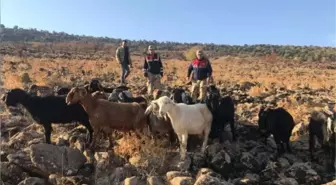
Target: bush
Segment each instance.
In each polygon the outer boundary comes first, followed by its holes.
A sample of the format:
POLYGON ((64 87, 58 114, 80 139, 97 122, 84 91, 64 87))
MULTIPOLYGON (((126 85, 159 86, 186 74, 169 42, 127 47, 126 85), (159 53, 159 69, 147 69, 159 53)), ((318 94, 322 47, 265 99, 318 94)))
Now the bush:
POLYGON ((194 59, 195 57, 196 59, 196 52, 199 48, 200 49, 202 48, 198 46, 195 46, 193 47, 185 52, 184 51, 184 56, 185 60, 190 61, 194 59))

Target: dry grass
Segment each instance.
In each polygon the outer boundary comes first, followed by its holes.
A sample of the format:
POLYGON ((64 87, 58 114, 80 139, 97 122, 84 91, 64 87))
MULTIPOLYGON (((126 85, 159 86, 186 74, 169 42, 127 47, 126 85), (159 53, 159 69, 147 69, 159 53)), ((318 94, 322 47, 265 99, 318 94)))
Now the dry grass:
MULTIPOLYGON (((224 57, 212 61, 214 73, 214 79, 218 81, 236 83, 242 83, 247 81, 252 82, 258 82, 262 84, 261 88, 265 88, 270 87, 274 84, 287 89, 294 89, 298 87, 303 87, 307 86, 314 89, 325 88, 329 88, 335 85, 335 81, 336 77, 335 70, 327 69, 326 64, 297 63, 293 61, 286 61, 272 62, 268 63, 262 60, 254 59, 241 59, 230 57, 224 57)), ((89 80, 96 77, 102 77, 105 75, 110 75, 109 83, 115 83, 119 81, 120 73, 120 66, 114 61, 109 62, 99 61, 64 60, 58 59, 43 59, 29 58, 23 63, 28 63, 29 68, 18 68, 15 70, 11 70, 10 62, 17 63, 21 61, 18 57, 4 57, 3 69, 5 88, 23 87, 20 81, 20 76, 23 72, 27 72, 34 83, 41 85, 45 85, 57 83, 71 83, 71 77, 77 77, 81 80, 89 80), (67 69, 62 75, 62 68, 67 69), (83 70, 85 74, 81 74, 83 70)), ((186 72, 189 62, 176 60, 164 60, 164 72, 163 83, 171 85, 183 85, 185 82, 186 72)), ((141 57, 134 57, 134 68, 131 69, 130 79, 138 79, 145 80, 142 73, 142 68, 143 62, 141 57)), ((263 89, 252 89, 250 93, 255 96, 263 92, 263 89)))
POLYGON ((168 140, 160 140, 152 139, 149 137, 142 135, 140 139, 136 138, 135 135, 131 135, 125 134, 118 142, 119 145, 114 147, 114 150, 116 154, 125 158, 129 158, 130 163, 136 167, 141 170, 142 173, 147 173, 144 175, 157 175, 164 167, 165 160, 167 155, 170 149, 166 147, 168 140))

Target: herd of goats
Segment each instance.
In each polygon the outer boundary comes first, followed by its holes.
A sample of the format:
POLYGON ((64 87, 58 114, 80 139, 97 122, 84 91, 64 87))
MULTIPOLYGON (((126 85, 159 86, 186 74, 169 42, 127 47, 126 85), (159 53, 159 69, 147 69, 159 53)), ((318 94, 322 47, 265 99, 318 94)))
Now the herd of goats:
MULTIPOLYGON (((201 152, 204 153, 209 139, 219 139, 220 143, 223 143, 222 134, 227 124, 229 124, 232 132, 232 140, 236 142, 235 121, 235 106, 233 100, 230 96, 220 96, 220 90, 214 85, 210 85, 207 89, 205 101, 200 103, 193 103, 189 93, 180 87, 170 90, 155 90, 153 97, 147 98, 143 96, 134 97, 127 86, 121 86, 114 88, 103 87, 98 79, 93 79, 83 86, 76 86, 71 88, 65 87, 54 89, 44 86, 33 85, 27 90, 17 88, 8 90, 1 98, 7 107, 16 107, 19 103, 28 111, 36 122, 44 127, 46 143, 51 144, 52 123, 59 124, 78 122, 88 129, 87 141, 90 147, 94 147, 97 135, 102 132, 108 136, 112 146, 111 133, 116 130, 124 132, 134 130, 137 134, 150 131, 155 136, 168 134, 170 142, 179 141, 181 161, 186 159, 188 135, 198 135, 203 137, 201 152), (41 92, 51 91, 45 95, 38 95, 37 91, 41 92)), ((265 139, 265 145, 268 137, 272 134, 277 146, 277 156, 282 155, 287 147, 287 152, 291 153, 290 139, 295 123, 290 113, 283 108, 273 108, 262 105, 259 112, 258 124, 260 133, 265 139)), ((335 171, 335 143, 336 113, 328 114, 323 111, 313 111, 310 117, 308 129, 309 133, 309 148, 311 159, 315 160, 313 155, 316 137, 320 142, 328 160, 335 171)))

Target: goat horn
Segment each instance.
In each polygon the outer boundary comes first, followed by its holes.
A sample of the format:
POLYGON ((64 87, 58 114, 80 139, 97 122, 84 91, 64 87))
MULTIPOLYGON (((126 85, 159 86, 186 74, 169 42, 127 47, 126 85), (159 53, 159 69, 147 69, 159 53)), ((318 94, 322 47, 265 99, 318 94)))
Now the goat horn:
POLYGON ((145 115, 149 115, 151 112, 153 107, 151 103, 146 109, 145 111, 145 115))

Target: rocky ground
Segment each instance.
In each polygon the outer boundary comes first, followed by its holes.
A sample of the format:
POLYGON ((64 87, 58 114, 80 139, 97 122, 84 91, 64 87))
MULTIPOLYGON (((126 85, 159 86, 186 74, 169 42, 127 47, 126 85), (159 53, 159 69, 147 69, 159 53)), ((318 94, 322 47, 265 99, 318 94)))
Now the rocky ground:
MULTIPOLYGON (((189 155, 183 163, 179 159, 179 153, 177 147, 168 147, 167 143, 145 139, 138 141, 130 136, 115 136, 118 143, 112 151, 108 150, 108 141, 102 139, 99 144, 100 150, 94 154, 84 146, 86 129, 75 124, 59 125, 53 125, 52 140, 56 143, 52 145, 45 144, 43 131, 42 127, 34 123, 25 111, 23 116, 9 114, 4 105, 0 103, 1 117, 1 178, 0 185, 43 185, 47 184, 60 185, 95 184, 99 185, 120 184, 139 185, 143 184, 158 185, 162 184, 181 185, 213 185, 218 184, 233 185, 290 185, 309 184, 313 185, 328 184, 336 184, 335 174, 327 173, 324 157, 321 152, 317 152, 318 158, 317 163, 310 163, 306 130, 306 119, 311 109, 298 113, 294 111, 301 107, 318 106, 323 107, 335 101, 331 93, 332 89, 321 89, 314 90, 307 88, 302 88, 295 90, 290 90, 274 87, 257 96, 250 96, 247 92, 259 84, 251 83, 245 83, 241 85, 229 84, 220 84, 222 93, 231 95, 236 100, 236 107, 238 142, 231 142, 229 129, 223 134, 229 139, 221 145, 216 141, 210 141, 205 155, 200 154, 197 145, 191 144, 188 149, 189 155), (279 158, 275 159, 276 146, 272 137, 267 140, 269 144, 265 145, 257 130, 256 124, 258 109, 262 103, 278 105, 285 101, 287 107, 295 116, 297 125, 294 129, 292 142, 293 154, 286 154, 279 158)), ((189 141, 200 142, 197 138, 191 137, 189 141)))

